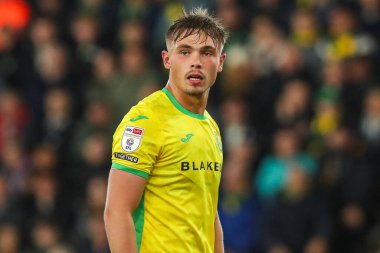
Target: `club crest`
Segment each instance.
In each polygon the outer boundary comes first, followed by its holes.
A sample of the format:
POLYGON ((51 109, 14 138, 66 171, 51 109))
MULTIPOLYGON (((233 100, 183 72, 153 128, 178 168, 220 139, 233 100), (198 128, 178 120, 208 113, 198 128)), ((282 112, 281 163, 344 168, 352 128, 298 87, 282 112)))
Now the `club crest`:
POLYGON ((135 127, 131 126, 127 126, 124 131, 121 142, 122 149, 127 152, 132 152, 136 150, 137 150, 140 145, 144 131, 142 128, 135 127))

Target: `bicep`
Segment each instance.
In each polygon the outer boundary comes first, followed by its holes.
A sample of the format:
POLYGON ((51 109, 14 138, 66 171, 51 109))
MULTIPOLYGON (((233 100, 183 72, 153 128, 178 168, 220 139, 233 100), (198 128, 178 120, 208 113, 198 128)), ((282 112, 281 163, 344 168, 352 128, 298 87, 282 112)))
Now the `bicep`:
POLYGON ((144 178, 128 172, 112 168, 110 171, 108 184, 106 205, 106 209, 112 211, 112 210, 116 211, 119 210, 128 211, 132 214, 138 205, 144 191, 146 179, 144 178))

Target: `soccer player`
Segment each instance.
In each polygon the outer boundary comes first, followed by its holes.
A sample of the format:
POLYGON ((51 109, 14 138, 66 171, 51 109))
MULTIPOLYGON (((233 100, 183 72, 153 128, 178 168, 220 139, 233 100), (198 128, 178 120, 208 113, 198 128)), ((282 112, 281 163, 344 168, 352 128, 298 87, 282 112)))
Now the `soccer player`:
POLYGON ((165 88, 152 94, 141 101, 126 114, 114 134, 112 154, 112 167, 110 171, 105 214, 105 224, 110 248, 113 253, 164 253, 176 252, 193 253, 224 253, 222 229, 217 213, 218 191, 223 161, 221 140, 218 126, 205 109, 210 89, 216 79, 218 72, 222 71, 224 61, 226 57, 222 50, 227 38, 227 33, 219 21, 202 8, 195 8, 188 14, 186 13, 172 24, 166 34, 167 51, 162 51, 163 64, 169 71, 169 77, 165 88))

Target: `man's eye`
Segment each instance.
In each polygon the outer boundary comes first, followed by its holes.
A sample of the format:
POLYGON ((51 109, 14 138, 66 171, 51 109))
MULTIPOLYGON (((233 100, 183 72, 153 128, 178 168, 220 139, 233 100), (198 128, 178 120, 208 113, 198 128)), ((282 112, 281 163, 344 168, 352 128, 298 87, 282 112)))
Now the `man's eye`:
POLYGON ((188 55, 189 53, 189 51, 180 51, 180 54, 184 55, 188 55))
POLYGON ((204 52, 204 55, 207 56, 212 56, 212 52, 204 52))

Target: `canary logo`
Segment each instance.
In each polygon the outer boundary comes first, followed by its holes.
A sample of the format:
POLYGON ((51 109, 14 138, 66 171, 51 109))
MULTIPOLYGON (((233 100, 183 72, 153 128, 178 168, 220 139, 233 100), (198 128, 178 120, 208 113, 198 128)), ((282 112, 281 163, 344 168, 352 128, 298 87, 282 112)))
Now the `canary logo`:
POLYGON ((188 134, 187 133, 186 138, 181 138, 181 141, 185 143, 189 142, 191 138, 191 137, 195 136, 192 134, 188 134))
POLYGON ((139 120, 146 119, 150 119, 146 116, 142 115, 139 115, 135 118, 131 118, 130 120, 131 122, 135 122, 139 120))

